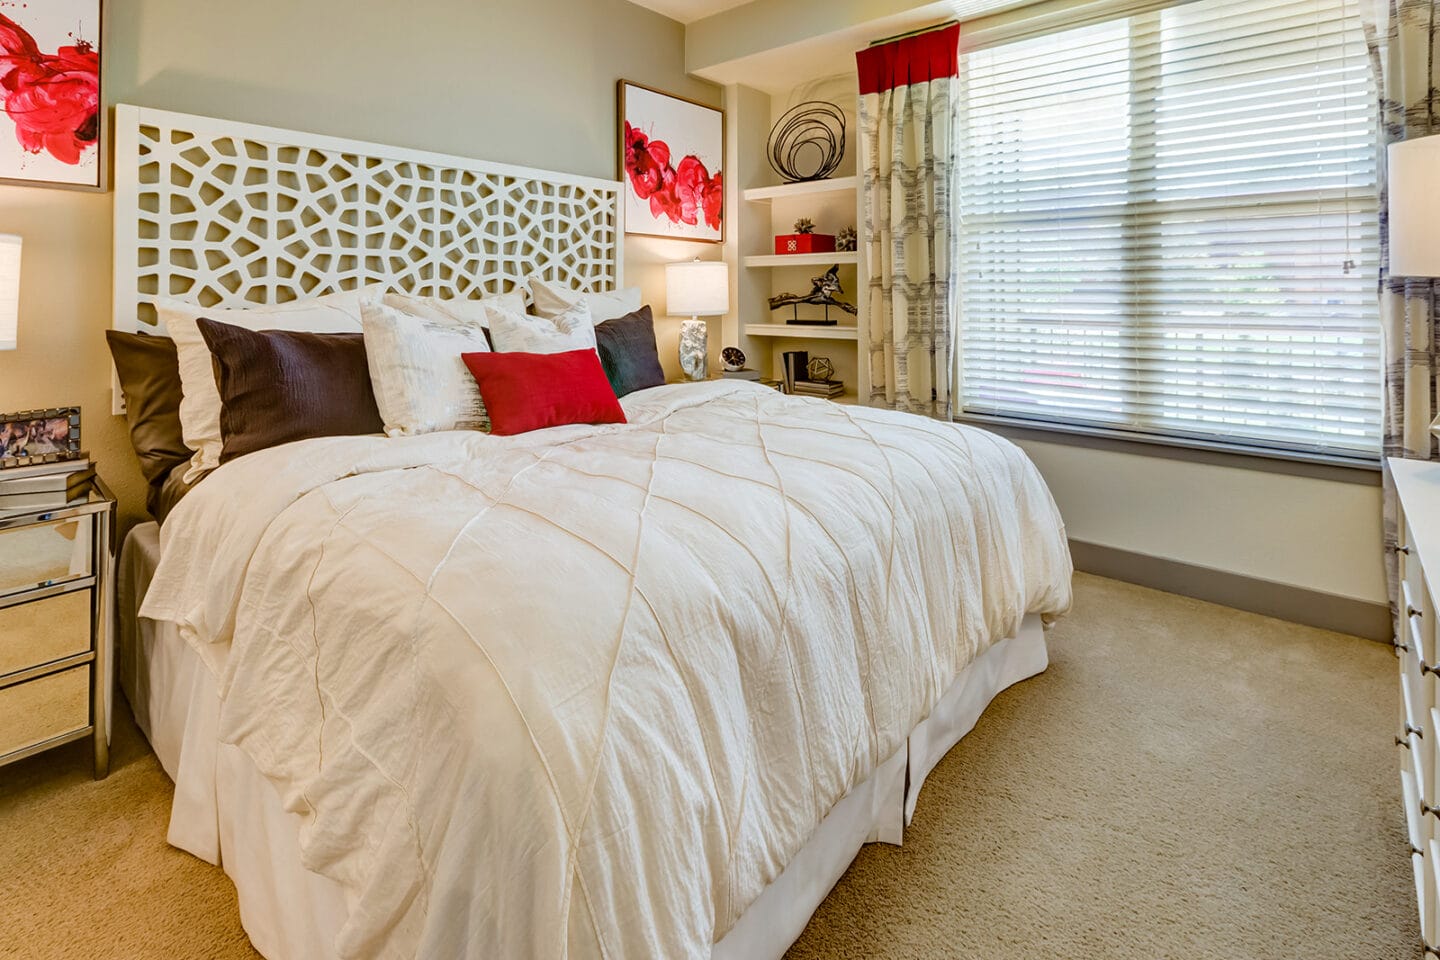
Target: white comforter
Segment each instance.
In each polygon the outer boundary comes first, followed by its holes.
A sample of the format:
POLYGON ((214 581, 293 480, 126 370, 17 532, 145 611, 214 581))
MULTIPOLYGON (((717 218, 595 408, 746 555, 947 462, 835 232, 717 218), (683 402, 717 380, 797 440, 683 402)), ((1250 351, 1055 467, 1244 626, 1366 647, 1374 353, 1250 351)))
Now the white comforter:
POLYGON ((1012 634, 1027 611, 1055 615, 1069 608, 1071 568, 1062 523, 1041 477, 1016 446, 982 431, 892 413, 782 396, 751 384, 721 382, 648 390, 625 399, 630 425, 558 428, 509 439, 453 432, 408 439, 327 438, 260 452, 222 467, 188 496, 163 527, 163 558, 141 613, 172 621, 221 674, 221 737, 244 750, 306 822, 299 837, 306 866, 342 884, 352 908, 338 945, 342 957, 703 957, 790 859, 834 803, 897 749, 963 667, 992 640, 1012 634))

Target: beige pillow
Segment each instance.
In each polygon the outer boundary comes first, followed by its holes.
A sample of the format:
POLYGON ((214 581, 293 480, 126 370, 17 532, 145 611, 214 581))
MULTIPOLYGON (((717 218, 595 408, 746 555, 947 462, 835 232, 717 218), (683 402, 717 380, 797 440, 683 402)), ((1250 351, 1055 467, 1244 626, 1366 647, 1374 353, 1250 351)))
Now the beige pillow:
POLYGON ((539 317, 502 309, 494 310, 491 317, 490 335, 493 349, 498 352, 520 352, 549 354, 596 347, 594 324, 587 303, 580 302, 552 318, 539 317))
POLYGON ((447 323, 465 326, 474 325, 489 327, 489 307, 497 307, 520 313, 525 312, 525 301, 523 292, 516 290, 507 293, 486 296, 482 299, 469 299, 425 297, 402 293, 388 293, 384 295, 382 303, 410 316, 438 323, 447 323))
POLYGON ((389 294, 381 302, 363 304, 362 314, 367 361, 377 406, 388 436, 411 436, 443 430, 474 429, 488 431, 489 421, 476 381, 461 358, 464 353, 489 352, 485 329, 478 323, 457 323, 450 319, 435 319, 396 308, 389 294))
POLYGON ((639 310, 642 305, 642 293, 640 287, 629 287, 607 292, 585 293, 577 291, 562 283, 557 283, 532 277, 528 282, 536 316, 547 318, 558 316, 577 303, 587 303, 595 325, 639 310))
POLYGON ((215 379, 212 356, 195 322, 201 317, 251 330, 280 330, 319 333, 361 332, 361 302, 378 298, 385 288, 381 283, 366 287, 307 300, 249 308, 206 308, 193 303, 163 298, 156 300, 157 316, 176 346, 182 389, 180 412, 182 435, 186 446, 195 451, 183 480, 192 484, 219 465, 222 446, 220 420, 222 403, 215 379))

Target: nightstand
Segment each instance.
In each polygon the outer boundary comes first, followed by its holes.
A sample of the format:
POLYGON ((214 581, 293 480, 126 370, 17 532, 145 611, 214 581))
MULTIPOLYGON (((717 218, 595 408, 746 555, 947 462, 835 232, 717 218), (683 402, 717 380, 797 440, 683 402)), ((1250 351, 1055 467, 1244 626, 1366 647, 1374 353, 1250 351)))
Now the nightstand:
POLYGON ((99 478, 90 480, 83 493, 64 506, 0 511, 0 766, 79 739, 93 738, 95 777, 100 780, 108 774, 112 670, 113 581, 116 502, 99 478))

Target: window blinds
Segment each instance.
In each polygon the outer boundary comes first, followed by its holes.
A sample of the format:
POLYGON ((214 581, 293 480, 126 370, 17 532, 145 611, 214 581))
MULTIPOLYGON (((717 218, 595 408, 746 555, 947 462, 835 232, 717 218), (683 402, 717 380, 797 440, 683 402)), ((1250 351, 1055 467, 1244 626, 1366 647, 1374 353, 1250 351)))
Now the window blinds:
POLYGON ((964 411, 1371 459, 1380 451, 1380 398, 1375 97, 1356 0, 1196 0, 1190 3, 969 52, 961 63, 960 254, 960 395, 964 411))

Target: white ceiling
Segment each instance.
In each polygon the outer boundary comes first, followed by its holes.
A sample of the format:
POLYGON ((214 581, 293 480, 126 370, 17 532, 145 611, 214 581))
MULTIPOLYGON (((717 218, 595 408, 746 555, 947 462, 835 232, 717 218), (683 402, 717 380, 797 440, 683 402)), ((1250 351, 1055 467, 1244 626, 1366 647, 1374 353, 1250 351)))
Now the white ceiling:
POLYGON ((655 11, 680 22, 686 24, 747 3, 750 0, 631 0, 631 2, 655 11))
MULTIPOLYGON (((907 0, 886 4, 888 9, 905 8, 891 14, 866 20, 864 5, 846 4, 846 11, 852 15, 839 15, 817 21, 814 35, 777 46, 755 50, 760 44, 749 45, 754 52, 737 51, 736 56, 711 64, 686 63, 692 74, 719 84, 740 83, 774 95, 786 94, 811 81, 843 73, 854 74, 855 52, 873 41, 950 20, 962 21, 1032 5, 1038 0, 907 0)), ((649 5, 675 4, 740 6, 736 0, 631 0, 649 5)), ((752 25, 750 30, 735 36, 751 37, 768 35, 752 25)))

